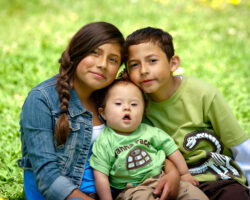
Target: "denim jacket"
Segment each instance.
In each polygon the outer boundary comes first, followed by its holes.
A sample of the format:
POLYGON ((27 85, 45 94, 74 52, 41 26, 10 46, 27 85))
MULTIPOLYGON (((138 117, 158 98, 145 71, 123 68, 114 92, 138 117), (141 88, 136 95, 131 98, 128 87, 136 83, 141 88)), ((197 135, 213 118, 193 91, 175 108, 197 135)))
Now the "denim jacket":
POLYGON ((65 199, 74 189, 78 188, 81 184, 87 157, 90 148, 92 133, 92 113, 86 110, 83 106, 74 89, 70 90, 70 98, 68 111, 67 115, 70 122, 70 132, 67 140, 64 145, 56 145, 55 134, 55 126, 60 114, 60 105, 59 96, 56 87, 57 78, 53 77, 32 89, 24 103, 22 110, 20 124, 22 147, 22 159, 18 160, 18 165, 25 170, 32 170, 35 175, 36 182, 41 193, 46 199, 61 200, 65 199))

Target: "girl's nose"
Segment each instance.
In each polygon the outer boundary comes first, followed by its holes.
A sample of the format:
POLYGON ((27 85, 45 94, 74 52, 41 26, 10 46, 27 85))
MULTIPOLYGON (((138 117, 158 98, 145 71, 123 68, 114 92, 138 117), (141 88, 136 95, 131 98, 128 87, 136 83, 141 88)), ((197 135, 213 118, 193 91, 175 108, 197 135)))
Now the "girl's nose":
POLYGON ((106 60, 105 56, 101 56, 98 60, 97 63, 97 67, 102 69, 106 69, 107 65, 107 60, 106 62, 107 58, 106 60))

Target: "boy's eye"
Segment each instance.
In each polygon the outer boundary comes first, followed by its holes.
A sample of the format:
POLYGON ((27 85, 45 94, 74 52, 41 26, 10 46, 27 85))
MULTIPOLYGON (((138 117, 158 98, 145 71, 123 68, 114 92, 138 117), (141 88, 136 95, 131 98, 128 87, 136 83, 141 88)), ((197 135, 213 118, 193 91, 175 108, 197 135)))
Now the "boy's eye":
POLYGON ((134 68, 138 66, 138 64, 136 63, 130 63, 129 66, 129 68, 134 68))
POLYGON ((150 59, 150 62, 153 63, 157 62, 157 59, 150 59))

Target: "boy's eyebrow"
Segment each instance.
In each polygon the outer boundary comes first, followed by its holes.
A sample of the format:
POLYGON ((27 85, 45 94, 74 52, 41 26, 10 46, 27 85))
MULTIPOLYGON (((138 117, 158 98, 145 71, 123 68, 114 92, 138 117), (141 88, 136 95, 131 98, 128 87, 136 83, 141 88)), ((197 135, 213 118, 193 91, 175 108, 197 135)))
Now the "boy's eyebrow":
MULTIPOLYGON (((145 56, 146 60, 147 59, 153 56, 159 56, 156 54, 151 53, 151 54, 145 56)), ((132 59, 128 59, 128 62, 132 62, 138 60, 133 58, 132 59)))

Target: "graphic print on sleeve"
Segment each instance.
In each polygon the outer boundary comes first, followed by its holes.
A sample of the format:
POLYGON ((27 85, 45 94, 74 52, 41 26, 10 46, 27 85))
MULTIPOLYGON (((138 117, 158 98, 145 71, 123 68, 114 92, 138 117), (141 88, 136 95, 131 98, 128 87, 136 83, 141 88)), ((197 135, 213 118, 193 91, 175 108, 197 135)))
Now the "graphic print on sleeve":
POLYGON ((204 131, 197 131, 186 135, 183 146, 186 150, 190 151, 196 147, 197 145, 203 141, 207 141, 213 148, 213 152, 207 152, 206 155, 205 161, 199 163, 194 166, 189 168, 189 170, 192 175, 203 174, 210 172, 216 175, 217 179, 220 179, 225 180, 230 179, 234 177, 241 177, 240 172, 237 168, 237 167, 233 162, 233 161, 230 157, 221 154, 223 150, 223 146, 219 140, 213 133, 206 130, 202 130, 204 131))

